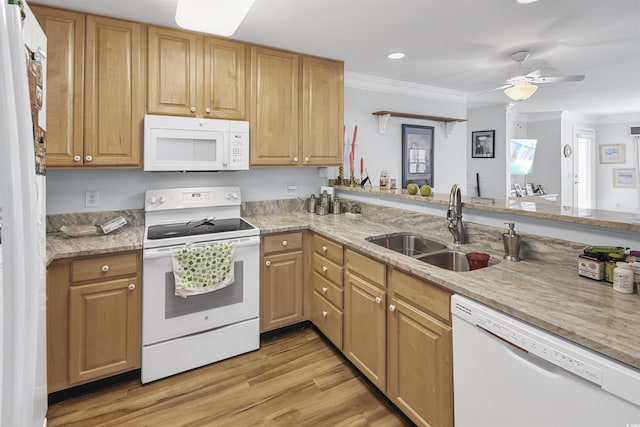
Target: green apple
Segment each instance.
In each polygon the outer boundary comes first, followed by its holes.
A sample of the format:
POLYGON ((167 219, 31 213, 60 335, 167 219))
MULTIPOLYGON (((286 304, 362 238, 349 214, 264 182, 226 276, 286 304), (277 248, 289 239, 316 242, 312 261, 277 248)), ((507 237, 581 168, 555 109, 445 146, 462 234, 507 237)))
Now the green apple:
POLYGON ((432 193, 432 188, 428 185, 422 185, 420 188, 420 194, 423 196, 430 196, 432 193))
POLYGON ((413 183, 409 183, 407 186, 407 190, 409 194, 414 195, 416 195, 418 192, 419 188, 417 184, 413 183))

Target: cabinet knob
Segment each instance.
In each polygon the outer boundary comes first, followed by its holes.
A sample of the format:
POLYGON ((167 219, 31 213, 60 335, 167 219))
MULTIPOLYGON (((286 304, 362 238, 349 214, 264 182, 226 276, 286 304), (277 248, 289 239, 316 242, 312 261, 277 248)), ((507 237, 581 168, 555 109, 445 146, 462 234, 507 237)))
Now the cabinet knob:
POLYGON ((304 158, 305 163, 306 162, 309 162, 310 160, 310 159, 308 156, 304 158))
POLYGON ((283 246, 287 246, 288 245, 288 241, 287 240, 283 240, 282 243, 283 246))
POLYGON ((129 284, 128 289, 130 290, 134 290, 136 286, 135 284, 129 284))
POLYGON ((192 113, 195 113, 196 111, 196 107, 192 106, 190 109, 191 114, 192 113))
POLYGON ((85 155, 85 161, 89 162, 93 160, 92 156, 91 155, 87 155, 86 157, 85 155))
POLYGON ((77 155, 73 157, 73 161, 76 162, 77 162, 81 161, 81 156, 77 155))
POLYGON ((322 266, 322 270, 323 272, 327 272, 328 271, 328 267, 326 266, 322 266))
POLYGON ((298 162, 298 158, 296 155, 294 158, 293 156, 293 160, 296 164, 298 162))
POLYGON ((271 264, 271 261, 266 261, 265 264, 268 268, 271 264))
POLYGON ((396 306, 394 305, 389 305, 389 311, 394 312, 396 310, 396 306))
POLYGON ((322 292, 323 294, 327 294, 328 290, 328 288, 326 287, 322 287, 322 292))
POLYGON ((102 271, 104 272, 108 272, 110 268, 108 265, 103 265, 101 268, 102 271))
POLYGON ((375 301, 377 304, 381 304, 382 300, 382 298, 381 297, 377 297, 376 296, 375 301))
POLYGON ((205 110, 205 112, 208 114, 212 112, 210 111, 212 111, 210 107, 206 107, 205 110))
POLYGON ((327 317, 328 313, 328 312, 323 310, 322 312, 322 316, 325 318, 327 317))
POLYGON ((326 253, 328 249, 328 247, 326 246, 322 246, 322 251, 326 253))

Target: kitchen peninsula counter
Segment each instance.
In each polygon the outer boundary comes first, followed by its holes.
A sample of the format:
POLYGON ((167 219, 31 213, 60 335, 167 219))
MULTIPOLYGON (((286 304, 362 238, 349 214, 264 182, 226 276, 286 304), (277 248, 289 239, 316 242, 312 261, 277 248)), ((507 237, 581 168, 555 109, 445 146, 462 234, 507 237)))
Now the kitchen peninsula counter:
POLYGON ((502 241, 497 239, 495 229, 465 223, 471 244, 454 245, 446 227, 446 219, 401 210, 401 215, 388 220, 355 218, 339 215, 320 216, 304 212, 247 216, 243 217, 261 229, 262 234, 310 229, 342 244, 454 292, 466 296, 636 368, 640 370, 640 334, 637 327, 640 322, 640 296, 616 293, 610 284, 581 277, 577 273, 577 255, 582 252, 583 245, 545 238, 537 238, 535 243, 528 235, 523 235, 523 262, 510 262, 502 259, 503 251, 502 241), (490 253, 493 265, 483 269, 467 272, 454 272, 430 265, 366 241, 366 237, 409 231, 447 244, 448 248, 465 252, 480 251, 490 253))

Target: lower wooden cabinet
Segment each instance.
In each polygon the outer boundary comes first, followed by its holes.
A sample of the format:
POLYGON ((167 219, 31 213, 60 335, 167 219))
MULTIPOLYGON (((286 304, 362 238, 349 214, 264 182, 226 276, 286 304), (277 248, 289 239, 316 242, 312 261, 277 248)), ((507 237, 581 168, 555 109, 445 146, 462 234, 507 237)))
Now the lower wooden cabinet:
POLYGON ((106 255, 56 260, 49 266, 47 274, 47 361, 48 389, 50 393, 135 369, 140 368, 141 346, 141 255, 139 251, 106 255))
POLYGON ((354 365, 384 393, 386 386, 386 265, 347 249, 346 253, 345 272, 344 343, 344 353, 354 365))
POLYGON ((302 232, 297 232, 264 236, 262 240, 261 295, 261 332, 297 323, 303 320, 303 236, 302 232))
POLYGON ((452 355, 452 330, 450 324, 428 309, 439 299, 447 302, 445 307, 438 303, 435 311, 448 310, 449 293, 431 284, 394 269, 390 274, 389 286, 391 291, 387 321, 387 395, 417 426, 453 426, 453 378, 452 355))

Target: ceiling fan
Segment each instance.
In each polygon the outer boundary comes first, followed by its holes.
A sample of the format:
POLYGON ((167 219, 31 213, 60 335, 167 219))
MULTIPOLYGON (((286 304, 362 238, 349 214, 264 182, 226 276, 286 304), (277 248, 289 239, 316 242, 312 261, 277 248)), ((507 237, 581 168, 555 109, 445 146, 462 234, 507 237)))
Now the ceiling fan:
MULTIPOLYGON (((526 100, 534 94, 537 90, 537 84, 576 81, 583 81, 586 76, 582 75, 548 76, 543 75, 542 69, 537 69, 527 74, 519 75, 506 79, 503 85, 488 92, 503 90, 506 95, 513 100, 518 101, 526 100)), ((511 53, 511 58, 519 64, 519 68, 522 69, 522 63, 529 57, 530 52, 526 50, 511 53)))

